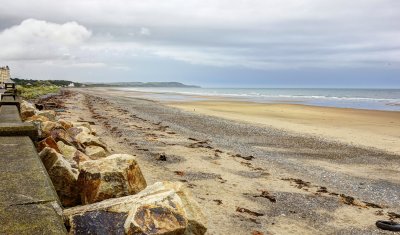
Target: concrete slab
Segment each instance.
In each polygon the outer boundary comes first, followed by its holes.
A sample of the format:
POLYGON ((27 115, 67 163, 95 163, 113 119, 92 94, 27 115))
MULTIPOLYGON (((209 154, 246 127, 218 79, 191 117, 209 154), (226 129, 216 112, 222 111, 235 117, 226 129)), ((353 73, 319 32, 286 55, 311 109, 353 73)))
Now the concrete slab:
POLYGON ((19 108, 15 105, 2 105, 0 108, 0 123, 11 123, 22 122, 18 109, 19 108))
MULTIPOLYGON (((1 101, 6 102, 20 102, 20 97, 16 96, 18 97, 15 98, 11 96, 11 97, 6 95, 6 97, 5 95, 1 101)), ((1 95, 3 95, 7 94, 5 93, 3 94, 1 95)))
POLYGON ((44 202, 42 203, 28 204, 16 205, 12 205, 8 207, 0 207, 0 234, 16 234, 20 235, 25 234, 52 234, 56 235, 60 234, 67 234, 66 230, 64 226, 60 221, 60 217, 56 212, 57 209, 54 208, 54 203, 48 202, 44 202))
POLYGON ((20 102, 18 101, 0 101, 0 106, 9 105, 15 105, 18 109, 19 111, 20 109, 20 102))
POLYGON ((10 97, 14 100, 16 100, 16 95, 12 94, 1 94, 1 100, 4 100, 5 97, 10 97))
POLYGON ((27 123, 24 122, 20 123, 0 123, 0 136, 26 136, 30 137, 33 141, 37 140, 38 136, 38 131, 36 127, 31 123, 27 123))
POLYGON ((0 137, 0 234, 67 234, 62 219, 59 213, 60 205, 58 197, 47 173, 42 163, 30 138, 26 136, 22 137, 0 137))

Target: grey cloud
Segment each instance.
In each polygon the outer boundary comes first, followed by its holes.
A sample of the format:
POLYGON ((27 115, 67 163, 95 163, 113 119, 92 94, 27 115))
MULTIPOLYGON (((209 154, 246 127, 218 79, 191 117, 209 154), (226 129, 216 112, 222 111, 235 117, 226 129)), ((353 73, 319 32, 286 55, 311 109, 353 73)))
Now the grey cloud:
POLYGON ((397 24, 400 20, 400 0, 335 0, 287 0, 283 1, 261 0, 246 1, 238 0, 181 0, 159 1, 119 0, 111 1, 79 0, 61 1, 41 0, 35 1, 34 8, 31 1, 15 0, 5 5, 0 5, 1 30, 9 29, 0 34, 0 43, 10 45, 7 54, 11 56, 0 58, 17 60, 58 59, 64 61, 66 65, 72 64, 85 66, 98 65, 114 67, 128 67, 132 60, 143 58, 145 61, 152 58, 182 61, 186 63, 220 67, 230 66, 265 70, 299 68, 381 67, 388 63, 400 69, 400 29, 397 24), (28 18, 40 19, 48 30, 54 31, 49 25, 56 25, 54 29, 63 28, 66 34, 39 37, 23 23, 28 18), (9 38, 18 38, 19 31, 26 30, 24 37, 29 38, 37 50, 31 50, 27 43, 8 39, 3 35, 6 31, 9 38), (78 22, 73 25, 67 22, 78 22))

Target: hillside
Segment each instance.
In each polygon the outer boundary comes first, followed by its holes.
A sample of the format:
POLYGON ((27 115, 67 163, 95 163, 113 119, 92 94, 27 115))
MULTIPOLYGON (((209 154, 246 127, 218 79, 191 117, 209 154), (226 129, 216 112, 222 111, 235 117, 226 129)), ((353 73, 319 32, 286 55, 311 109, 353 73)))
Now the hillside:
POLYGON ((193 88, 197 88, 200 86, 188 85, 177 82, 145 82, 147 83, 141 82, 118 82, 116 83, 89 83, 85 84, 88 86, 95 87, 106 87, 110 86, 115 87, 176 87, 193 88))
POLYGON ((36 80, 30 79, 10 78, 18 85, 25 86, 29 85, 34 86, 50 85, 54 85, 63 87, 67 86, 72 83, 73 83, 75 87, 80 87, 84 86, 93 87, 172 87, 193 88, 197 88, 200 86, 188 85, 177 82, 126 82, 104 83, 79 83, 71 81, 65 80, 36 80))

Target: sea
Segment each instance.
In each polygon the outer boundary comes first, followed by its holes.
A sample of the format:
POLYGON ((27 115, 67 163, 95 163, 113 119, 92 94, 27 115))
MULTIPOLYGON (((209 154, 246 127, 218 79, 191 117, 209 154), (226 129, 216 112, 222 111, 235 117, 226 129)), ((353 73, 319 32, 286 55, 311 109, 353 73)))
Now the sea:
POLYGON ((400 89, 338 89, 316 88, 224 88, 146 88, 129 87, 125 88, 118 88, 119 90, 130 91, 136 91, 145 92, 146 97, 163 101, 183 101, 206 100, 217 98, 228 98, 232 100, 247 101, 265 103, 279 103, 300 104, 318 106, 348 108, 393 111, 400 111, 400 89))

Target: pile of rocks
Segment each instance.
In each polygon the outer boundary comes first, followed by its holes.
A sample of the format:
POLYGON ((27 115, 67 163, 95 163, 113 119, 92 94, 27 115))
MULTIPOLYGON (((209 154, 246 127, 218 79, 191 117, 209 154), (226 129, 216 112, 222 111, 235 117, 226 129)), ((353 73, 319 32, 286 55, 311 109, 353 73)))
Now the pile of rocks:
POLYGON ((189 192, 181 183, 171 182, 156 183, 148 187, 135 157, 128 154, 110 154, 106 144, 99 139, 89 123, 85 122, 74 122, 56 118, 56 113, 52 110, 39 111, 29 102, 21 101, 21 117, 24 121, 33 123, 39 129, 39 140, 37 144, 39 155, 52 181, 61 203, 65 207, 71 207, 64 210, 65 222, 71 234, 202 234, 206 232, 205 218, 198 205, 192 198, 189 192))

